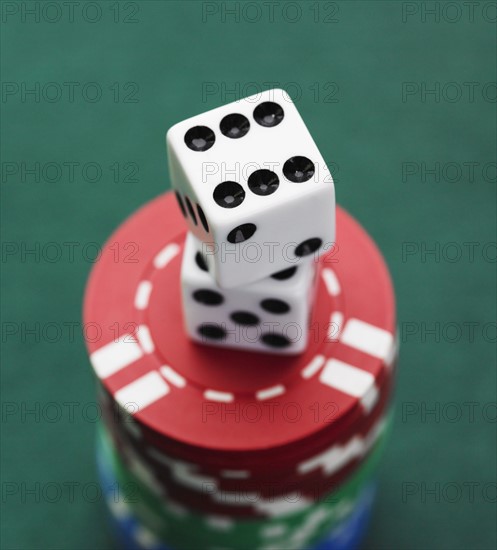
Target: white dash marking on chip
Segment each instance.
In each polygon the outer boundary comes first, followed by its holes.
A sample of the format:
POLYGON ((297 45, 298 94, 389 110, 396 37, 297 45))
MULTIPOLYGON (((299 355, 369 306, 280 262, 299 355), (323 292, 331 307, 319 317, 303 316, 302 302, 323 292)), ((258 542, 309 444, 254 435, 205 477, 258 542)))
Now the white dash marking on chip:
POLYGON ((336 311, 331 314, 330 320, 330 326, 328 332, 328 339, 331 341, 338 341, 342 327, 344 317, 342 312, 336 311))
POLYGON ((212 401, 226 402, 230 402, 234 401, 234 396, 232 393, 213 390, 208 389, 204 393, 205 399, 212 401))
POLYGON ((220 475, 221 473, 221 477, 228 479, 246 479, 250 478, 250 472, 246 470, 221 470, 220 475))
POLYGON ((205 492, 206 487, 211 487, 217 491, 217 483, 215 479, 198 473, 195 470, 195 466, 188 466, 174 461, 171 466, 172 470, 172 474, 175 480, 182 485, 199 492, 205 492))
POLYGON ((282 385, 278 385, 262 390, 261 390, 256 393, 256 398, 259 400, 266 400, 281 395, 285 393, 285 387, 282 385))
MULTIPOLYGON (((140 428, 134 421, 130 420, 125 420, 124 424, 123 422, 124 427, 130 434, 133 438, 138 440, 142 438, 142 433, 140 428)), ((130 416, 131 418, 131 415, 127 415, 130 416)))
POLYGON ((153 447, 147 447, 146 449, 146 453, 153 458, 170 468, 174 468, 175 461, 165 454, 164 453, 157 450, 153 447))
POLYGON ((177 517, 185 517, 189 515, 187 509, 185 508, 181 505, 173 501, 169 500, 168 499, 166 506, 166 507, 169 512, 177 517))
POLYGON ((146 528, 140 525, 141 526, 137 526, 133 534, 135 540, 143 549, 147 550, 155 548, 158 546, 159 542, 155 535, 150 531, 146 528))
POLYGON ((385 361, 391 354, 391 349, 393 345, 394 339, 393 335, 387 331, 360 320, 356 319, 350 319, 345 326, 340 339, 342 343, 385 361))
MULTIPOLYGON (((338 521, 339 522, 350 515, 356 505, 357 501, 355 502, 352 500, 346 500, 339 503, 335 514, 338 521)), ((333 529, 332 533, 336 535, 333 535, 346 538, 351 536, 347 532, 347 525, 345 525, 340 523, 333 529)))
POLYGON ((152 284, 149 280, 144 280, 139 283, 135 297, 135 301, 134 303, 135 307, 139 310, 145 310, 148 306, 149 300, 152 289, 152 284))
POLYGON ((133 413, 135 413, 145 408, 163 397, 169 393, 169 387, 157 371, 152 371, 122 388, 115 393, 115 399, 124 408, 131 403, 135 405, 133 413))
POLYGON ((341 290, 340 284, 334 272, 330 268, 325 268, 322 272, 322 277, 325 283, 328 293, 332 296, 337 296, 340 294, 341 290))
POLYGON ((110 495, 107 499, 107 504, 109 507, 113 516, 118 519, 124 519, 130 516, 131 512, 128 504, 122 500, 116 500, 115 495, 110 495))
POLYGON ((258 495, 258 501, 249 501, 259 512, 269 517, 280 517, 284 515, 298 512, 306 509, 313 503, 308 497, 304 497, 300 492, 294 492, 284 495, 265 499, 258 495))
POLYGON ((156 255, 153 262, 156 269, 161 269, 167 266, 168 263, 179 253, 180 249, 179 245, 174 243, 169 244, 156 255))
POLYGON ((117 340, 107 344, 91 354, 90 359, 96 373, 99 378, 104 379, 114 374, 134 362, 138 360, 143 356, 143 352, 133 336, 129 334, 125 334, 117 340))
POLYGON ((130 434, 133 438, 138 440, 142 438, 142 433, 140 428, 138 424, 134 421, 133 415, 137 410, 136 404, 128 403, 128 407, 125 409, 121 408, 122 421, 122 425, 130 434))
POLYGON ((308 379, 315 375, 319 371, 323 365, 325 361, 325 357, 322 355, 316 355, 306 367, 302 370, 301 374, 303 378, 308 379))
POLYGON ((147 466, 138 455, 134 452, 132 448, 126 446, 123 449, 123 453, 127 459, 127 466, 132 473, 151 491, 158 496, 163 496, 163 489, 157 482, 155 477, 147 466))
POLYGON ((320 375, 320 381, 325 384, 349 395, 360 398, 364 397, 370 389, 375 385, 375 377, 370 373, 336 359, 329 359, 320 375))
POLYGON ((207 516, 205 520, 207 525, 213 529, 222 531, 226 531, 232 529, 233 525, 231 518, 218 516, 207 516))
POLYGON ((179 388, 184 388, 186 385, 186 379, 169 366, 165 365, 160 367, 160 371, 163 377, 169 382, 175 386, 179 388))
POLYGON ((211 493, 211 497, 214 501, 222 503, 225 505, 234 506, 249 506, 254 505, 257 507, 260 501, 265 501, 261 494, 253 492, 239 491, 219 491, 211 493))
POLYGON ((137 332, 137 336, 140 343, 145 353, 150 354, 154 352, 155 348, 154 343, 151 336, 150 331, 147 325, 139 325, 137 332))

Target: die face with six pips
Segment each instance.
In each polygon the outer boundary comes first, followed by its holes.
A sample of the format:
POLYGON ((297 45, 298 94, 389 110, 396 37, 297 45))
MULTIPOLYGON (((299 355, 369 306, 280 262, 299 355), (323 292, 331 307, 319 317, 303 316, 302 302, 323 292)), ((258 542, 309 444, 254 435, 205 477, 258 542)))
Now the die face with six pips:
POLYGON ((234 288, 253 283, 285 269, 303 264, 329 250, 335 238, 335 201, 333 180, 325 162, 291 99, 283 90, 274 89, 216 109, 178 123, 169 130, 167 137, 170 172, 178 203, 192 233, 201 241, 204 259, 213 278, 220 288, 234 288))

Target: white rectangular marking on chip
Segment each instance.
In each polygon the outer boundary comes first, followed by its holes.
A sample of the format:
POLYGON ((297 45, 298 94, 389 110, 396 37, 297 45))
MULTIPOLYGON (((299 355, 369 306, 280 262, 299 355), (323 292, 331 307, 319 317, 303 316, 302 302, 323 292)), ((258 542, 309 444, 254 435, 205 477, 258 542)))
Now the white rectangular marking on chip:
POLYGON ((261 531, 261 536, 265 538, 273 538, 283 536, 287 530, 287 526, 284 524, 274 524, 263 528, 261 531))
POLYGON ((366 412, 369 414, 374 408, 379 399, 379 392, 375 384, 369 390, 361 399, 361 402, 366 412))
POLYGON ((115 399, 121 406, 126 408, 126 405, 132 403, 136 406, 132 412, 138 412, 155 402, 169 393, 169 387, 157 371, 152 371, 117 391, 115 395, 115 399))
POLYGON ((205 399, 213 401, 226 402, 231 402, 234 400, 234 396, 232 393, 216 391, 217 390, 205 390, 204 395, 205 399))
POLYGON ((182 388, 186 386, 186 379, 180 375, 180 374, 173 370, 170 366, 165 365, 160 367, 160 371, 163 377, 172 384, 179 388, 182 388))
POLYGON ((325 361, 325 357, 322 355, 316 355, 307 366, 303 369, 301 374, 303 378, 308 379, 315 375, 319 371, 323 365, 325 361))
POLYGON ((332 342, 338 342, 343 322, 343 315, 340 311, 336 311, 331 314, 330 320, 330 325, 328 331, 328 340, 332 342))
POLYGON ((321 382, 342 392, 355 397, 364 397, 370 389, 375 384, 375 378, 368 372, 348 364, 335 359, 329 359, 320 375, 321 382))
POLYGON ((137 332, 137 336, 140 343, 145 353, 150 354, 154 352, 155 348, 148 326, 144 325, 139 325, 137 332))
POLYGON ((180 246, 174 243, 169 244, 155 256, 154 260, 154 264, 155 268, 160 269, 164 268, 180 251, 180 246))
POLYGON ((223 477, 227 479, 246 479, 250 478, 250 472, 245 470, 221 470, 221 477, 223 477))
POLYGON ((390 356, 394 338, 392 334, 387 331, 357 319, 350 319, 345 326, 340 339, 342 343, 385 361, 390 356))
POLYGON ((143 353, 133 336, 129 334, 125 334, 118 339, 104 346, 91 354, 90 359, 96 373, 99 378, 104 379, 114 374, 142 357, 143 353))
POLYGON ((390 351, 385 359, 385 364, 388 370, 391 370, 393 367, 398 354, 398 335, 397 333, 393 341, 392 346, 390 351))
POLYGON ((341 288, 337 278, 334 272, 330 268, 325 268, 322 272, 322 277, 324 281, 329 294, 332 296, 337 296, 341 293, 341 288))
POLYGON ((146 280, 139 283, 136 294, 134 305, 139 310, 144 310, 148 307, 149 299, 152 289, 152 283, 146 280))
POLYGON ((266 400, 281 395, 285 393, 285 387, 282 385, 278 385, 262 390, 261 390, 256 393, 256 398, 259 400, 266 400))
POLYGON ((372 427, 365 437, 354 436, 343 444, 335 444, 317 455, 297 465, 297 470, 301 475, 305 475, 314 470, 320 468, 326 476, 330 476, 334 474, 355 458, 364 456, 378 439, 384 430, 385 424, 384 420, 381 420, 372 427))

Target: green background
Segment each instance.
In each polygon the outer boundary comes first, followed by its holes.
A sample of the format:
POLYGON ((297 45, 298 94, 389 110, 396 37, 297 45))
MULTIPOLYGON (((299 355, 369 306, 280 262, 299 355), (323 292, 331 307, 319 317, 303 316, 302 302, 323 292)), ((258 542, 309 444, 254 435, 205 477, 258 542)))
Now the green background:
POLYGON ((495 261, 495 179, 495 94, 495 12, 484 1, 459 13, 444 2, 310 2, 298 4, 282 1, 265 3, 161 2, 108 2, 75 4, 72 16, 67 6, 53 2, 2 2, 2 293, 2 549, 108 549, 113 547, 103 516, 103 505, 84 498, 82 489, 95 481, 93 408, 94 387, 81 335, 81 302, 94 251, 90 243, 101 243, 134 210, 169 187, 163 134, 179 120, 268 87, 269 82, 289 90, 335 175, 338 202, 360 220, 382 249, 395 281, 402 341, 395 426, 381 469, 381 490, 365 549, 495 549, 495 458, 495 324, 495 261), (58 503, 22 492, 37 485, 65 487, 58 503), (440 336, 424 333, 439 322, 440 336), (25 172, 40 162, 39 177, 25 172), (441 93, 424 95, 422 89, 437 87, 441 93), (22 253, 38 245, 39 256, 22 253), (440 175, 425 173, 438 163, 440 175), (41 9, 39 17, 26 13, 26 9, 41 9), (440 255, 421 253, 438 246, 440 255), (67 483, 79 484, 71 497, 67 483), (475 243, 473 257, 464 243, 475 243), (39 87, 39 97, 25 92, 39 87), (73 177, 67 163, 77 163, 73 177), (76 243, 72 259, 68 243, 76 243), (468 322, 477 323, 471 335, 468 322), (423 412, 439 409, 439 416, 423 412))

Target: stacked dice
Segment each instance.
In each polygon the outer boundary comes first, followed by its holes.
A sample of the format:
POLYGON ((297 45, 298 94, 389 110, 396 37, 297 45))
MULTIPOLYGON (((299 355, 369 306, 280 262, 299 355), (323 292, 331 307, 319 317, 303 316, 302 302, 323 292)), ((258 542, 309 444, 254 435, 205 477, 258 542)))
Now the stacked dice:
POLYGON ((171 179, 179 206, 189 227, 182 268, 183 307, 187 333, 195 341, 255 351, 296 354, 305 350, 308 338, 308 324, 313 304, 317 268, 315 259, 333 246, 335 229, 333 179, 319 151, 293 103, 284 91, 275 89, 184 121, 169 130, 167 137, 171 179))
POLYGON ((132 216, 109 240, 90 278, 85 301, 85 323, 99 326, 99 338, 87 341, 103 413, 98 438, 98 463, 101 480, 121 548, 137 550, 289 550, 293 549, 348 550, 357 547, 367 523, 375 485, 375 471, 390 423, 390 399, 397 355, 394 296, 387 269, 375 245, 360 226, 334 203, 334 183, 323 159, 290 98, 283 90, 270 90, 178 123, 166 135, 173 191, 158 198, 132 216), (114 249, 134 242, 132 262, 116 263, 114 249))

